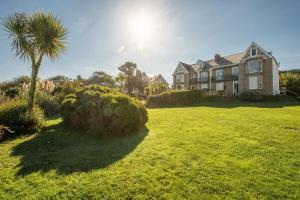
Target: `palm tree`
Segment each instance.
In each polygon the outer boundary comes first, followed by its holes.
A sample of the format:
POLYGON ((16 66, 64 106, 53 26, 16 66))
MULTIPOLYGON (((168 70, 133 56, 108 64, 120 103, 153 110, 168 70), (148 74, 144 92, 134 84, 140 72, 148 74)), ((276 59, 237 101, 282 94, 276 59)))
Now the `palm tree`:
POLYGON ((45 13, 41 12, 35 12, 29 16, 23 13, 18 13, 14 14, 2 19, 4 28, 6 32, 8 32, 9 37, 12 41, 11 46, 13 51, 15 51, 16 56, 23 60, 27 60, 31 61, 31 67, 32 71, 31 76, 31 83, 29 92, 28 105, 29 110, 32 110, 34 102, 36 89, 37 77, 42 61, 43 57, 46 56, 50 58, 53 61, 59 57, 65 50, 65 41, 67 33, 67 29, 62 26, 61 20, 52 14, 45 13))

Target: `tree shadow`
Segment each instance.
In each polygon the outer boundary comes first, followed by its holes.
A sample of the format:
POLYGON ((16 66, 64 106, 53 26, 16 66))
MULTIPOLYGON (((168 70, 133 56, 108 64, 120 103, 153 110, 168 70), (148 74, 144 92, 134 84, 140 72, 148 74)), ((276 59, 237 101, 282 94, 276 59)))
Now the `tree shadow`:
POLYGON ((107 138, 92 136, 88 136, 66 128, 61 123, 56 125, 50 126, 44 131, 42 133, 38 133, 35 137, 28 141, 23 142, 14 148, 12 154, 14 156, 21 156, 21 160, 18 166, 20 168, 16 175, 21 176, 27 175, 36 172, 40 172, 44 173, 54 169, 59 174, 69 174, 75 172, 86 172, 95 169, 104 168, 114 163, 123 158, 131 152, 141 143, 148 133, 148 129, 146 128, 137 133, 124 136, 105 137, 107 138))

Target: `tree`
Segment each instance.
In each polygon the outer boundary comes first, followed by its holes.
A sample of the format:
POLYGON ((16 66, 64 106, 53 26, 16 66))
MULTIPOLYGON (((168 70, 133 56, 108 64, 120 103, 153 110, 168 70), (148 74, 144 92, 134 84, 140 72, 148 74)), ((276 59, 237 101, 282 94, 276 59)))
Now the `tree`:
POLYGON ((284 87, 289 90, 295 92, 300 95, 300 74, 296 72, 283 72, 281 73, 280 74, 280 87, 284 87))
POLYGON ((49 81, 51 81, 57 85, 64 83, 64 82, 71 81, 71 78, 66 77, 68 76, 62 75, 58 75, 48 78, 49 81))
POLYGON ((124 74, 125 78, 125 87, 127 91, 127 92, 130 96, 135 88, 135 75, 137 67, 137 65, 135 63, 131 62, 125 62, 124 64, 117 68, 124 74))
POLYGON ((159 94, 165 91, 168 91, 169 89, 167 84, 162 82, 155 81, 155 82, 150 83, 148 87, 150 88, 150 92, 152 96, 153 95, 159 94))
POLYGON ((12 39, 12 48, 15 52, 16 56, 23 60, 27 60, 31 61, 31 83, 29 92, 28 103, 28 109, 32 110, 35 98, 37 78, 38 73, 44 56, 46 56, 53 60, 57 59, 65 50, 65 41, 67 33, 67 29, 62 26, 61 20, 54 15, 42 12, 35 12, 29 16, 23 13, 18 13, 14 14, 2 19, 5 31, 9 33, 9 38, 12 39))
POLYGON ((117 85, 120 89, 122 92, 124 89, 124 83, 126 79, 125 74, 120 72, 121 73, 117 73, 119 74, 115 77, 115 83, 116 81, 117 85))
POLYGON ((97 84, 99 85, 113 87, 115 83, 115 82, 112 76, 102 71, 95 71, 95 73, 94 71, 92 75, 88 80, 88 82, 91 84, 97 84))

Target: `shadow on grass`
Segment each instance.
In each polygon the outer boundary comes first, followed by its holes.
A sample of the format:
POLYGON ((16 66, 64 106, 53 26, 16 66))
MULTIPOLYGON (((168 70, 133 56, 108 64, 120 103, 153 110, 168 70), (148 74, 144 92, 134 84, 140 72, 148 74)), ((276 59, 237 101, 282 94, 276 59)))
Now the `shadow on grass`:
POLYGON ((21 160, 19 166, 20 168, 16 175, 21 176, 27 175, 34 172, 46 172, 54 169, 59 174, 69 174, 75 172, 86 172, 95 169, 104 168, 123 158, 135 149, 143 140, 148 133, 148 129, 145 129, 136 134, 124 136, 105 138, 87 136, 70 130, 66 128, 61 124, 50 126, 43 132, 38 134, 33 138, 20 144, 13 149, 12 155, 17 156, 21 156, 21 160))

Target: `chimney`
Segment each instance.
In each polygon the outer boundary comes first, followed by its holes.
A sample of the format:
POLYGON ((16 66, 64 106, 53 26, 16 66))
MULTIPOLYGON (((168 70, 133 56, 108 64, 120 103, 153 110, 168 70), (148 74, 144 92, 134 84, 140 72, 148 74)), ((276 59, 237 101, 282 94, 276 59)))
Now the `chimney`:
POLYGON ((221 58, 220 54, 215 54, 215 56, 214 57, 216 62, 219 62, 221 58))

